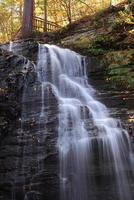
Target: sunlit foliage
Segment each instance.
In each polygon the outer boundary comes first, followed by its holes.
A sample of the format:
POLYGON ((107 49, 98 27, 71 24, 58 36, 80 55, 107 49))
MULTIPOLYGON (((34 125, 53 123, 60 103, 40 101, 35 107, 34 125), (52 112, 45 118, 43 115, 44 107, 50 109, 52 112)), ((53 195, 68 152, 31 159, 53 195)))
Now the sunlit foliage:
MULTIPOLYGON (((121 2, 121 0, 47 0, 47 16, 48 20, 52 21, 62 26, 64 26, 69 23, 71 23, 76 20, 87 15, 91 15, 98 11, 98 10, 103 9, 117 3, 121 2)), ((0 43, 8 41, 12 39, 15 35, 17 31, 21 26, 22 22, 23 10, 23 0, 0 0, 0 43)), ((38 16, 39 17, 44 18, 44 0, 35 0, 35 9, 34 16, 38 16)))

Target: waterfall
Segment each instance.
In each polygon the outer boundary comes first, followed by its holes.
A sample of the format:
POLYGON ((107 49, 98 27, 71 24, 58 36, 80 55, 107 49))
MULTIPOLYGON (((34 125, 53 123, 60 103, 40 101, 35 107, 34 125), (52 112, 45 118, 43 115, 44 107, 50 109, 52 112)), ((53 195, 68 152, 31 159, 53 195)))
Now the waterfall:
MULTIPOLYGON (((86 58, 68 49, 62 49, 53 45, 39 45, 39 51, 37 69, 38 79, 42 86, 42 104, 40 116, 47 120, 47 117, 44 110, 44 104, 45 100, 44 95, 44 89, 49 86, 58 100, 59 116, 59 127, 58 132, 57 147, 59 151, 60 172, 59 176, 60 182, 60 200, 104 200, 98 192, 101 188, 101 182, 103 178, 107 180, 106 186, 110 182, 112 186, 111 190, 116 194, 114 200, 132 200, 130 184, 131 175, 131 160, 130 156, 131 152, 130 142, 126 131, 122 129, 120 121, 112 118, 111 117, 107 108, 101 103, 95 99, 95 90, 88 84, 88 80, 86 72, 86 58), (92 172, 96 169, 99 171, 101 175, 100 179, 93 176, 92 172), (107 179, 107 174, 109 175, 107 179)), ((105 199, 110 199, 107 196, 105 199)))
POLYGON ((10 41, 9 46, 9 51, 13 51, 13 43, 14 42, 10 41))

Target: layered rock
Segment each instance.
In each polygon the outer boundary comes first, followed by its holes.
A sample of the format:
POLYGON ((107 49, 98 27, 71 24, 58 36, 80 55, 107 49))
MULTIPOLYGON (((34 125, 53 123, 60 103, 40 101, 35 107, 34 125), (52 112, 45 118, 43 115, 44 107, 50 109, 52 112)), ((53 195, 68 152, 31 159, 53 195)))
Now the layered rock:
MULTIPOLYGON (((4 50, 0 50, 0 71, 1 73, 0 78, 1 82, 0 89, 0 110, 2 111, 0 117, 0 136, 1 140, 0 147, 0 199, 4 200, 17 199, 15 200, 28 199, 46 199, 59 200, 59 165, 58 154, 56 144, 57 144, 58 124, 58 103, 50 85, 47 85, 44 92, 44 116, 41 115, 42 100, 41 93, 41 85, 37 79, 36 68, 32 60, 37 61, 37 43, 25 41, 18 44, 19 48, 14 47, 14 53, 16 50, 16 54, 22 54, 23 56, 10 53, 4 50), (24 57, 27 56, 29 60, 24 57), (20 48, 22 44, 22 49, 20 48)), ((97 97, 100 101, 104 102, 110 109, 113 116, 123 120, 124 127, 128 127, 129 133, 133 132, 133 121, 130 120, 130 117, 133 113, 133 91, 128 90, 124 91, 118 90, 107 80, 106 69, 102 64, 100 59, 96 57, 88 58, 89 67, 88 68, 89 82, 98 90, 97 97)), ((92 119, 85 121, 86 128, 91 136, 97 136, 97 129, 93 126, 92 119)), ((103 184, 102 186, 99 182, 99 178, 101 174, 96 166, 93 171, 93 175, 95 175, 98 182, 102 188, 102 196, 104 196, 103 184)), ((95 143, 94 148, 97 153, 98 151, 95 143)))
POLYGON ((2 111, 1 116, 1 124, 0 128, 1 132, 0 159, 0 200, 23 199, 59 199, 59 193, 58 160, 56 143, 57 141, 58 115, 57 114, 58 110, 57 101, 50 86, 47 87, 44 93, 45 105, 45 116, 40 116, 41 112, 42 99, 41 92, 41 85, 38 81, 36 71, 34 64, 22 56, 13 55, 1 49, 0 56, 1 84, 1 88, 0 92, 1 98, 0 107, 2 111))

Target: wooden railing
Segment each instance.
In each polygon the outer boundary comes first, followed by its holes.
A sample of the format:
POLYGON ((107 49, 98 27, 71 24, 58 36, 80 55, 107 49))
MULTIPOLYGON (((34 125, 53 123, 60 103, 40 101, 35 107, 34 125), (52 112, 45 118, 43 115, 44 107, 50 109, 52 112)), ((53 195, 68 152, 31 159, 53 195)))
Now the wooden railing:
MULTIPOLYGON (((34 23, 33 27, 34 31, 44 32, 44 20, 42 18, 36 17, 34 19, 34 23)), ((49 21, 47 21, 46 31, 49 32, 55 31, 61 28, 59 25, 53 22, 49 21)))
MULTIPOLYGON (((45 31, 44 26, 44 20, 42 18, 36 17, 35 16, 33 23, 33 31, 38 32, 45 32, 44 29, 45 31)), ((47 21, 46 32, 51 32, 59 30, 59 29, 62 27, 57 24, 53 22, 49 21, 47 21)), ((14 40, 20 37, 22 29, 22 27, 20 27, 14 34, 12 37, 12 40, 14 40)))

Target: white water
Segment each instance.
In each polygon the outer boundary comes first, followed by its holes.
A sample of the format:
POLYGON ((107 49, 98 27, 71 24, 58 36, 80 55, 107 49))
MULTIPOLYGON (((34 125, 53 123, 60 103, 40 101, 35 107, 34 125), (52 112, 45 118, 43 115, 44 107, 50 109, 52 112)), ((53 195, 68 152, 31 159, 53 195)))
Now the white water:
POLYGON ((13 43, 14 42, 10 41, 9 46, 9 51, 13 51, 13 43))
MULTIPOLYGON (((98 150, 98 165, 103 166, 104 162, 108 162, 107 169, 101 169, 105 173, 112 173, 113 179, 114 179, 113 183, 116 189, 116 198, 122 200, 132 200, 129 184, 129 179, 125 168, 131 168, 130 155, 130 147, 128 135, 121 127, 120 122, 110 117, 108 110, 105 106, 94 98, 95 90, 87 83, 86 66, 85 58, 69 50, 60 48, 53 45, 39 45, 39 52, 37 70, 39 80, 42 84, 42 101, 41 116, 46 117, 44 111, 44 88, 50 85, 59 102, 59 133, 57 145, 59 150, 60 170, 60 180, 61 200, 92 200, 91 196, 95 197, 96 185, 92 179, 91 174, 92 167, 94 166, 94 160, 95 152, 94 143, 98 150), (94 131, 94 126, 97 131, 97 132, 94 131), (93 126, 91 130, 90 124, 93 126)), ((101 198, 96 197, 95 199, 99 200, 101 198)))

